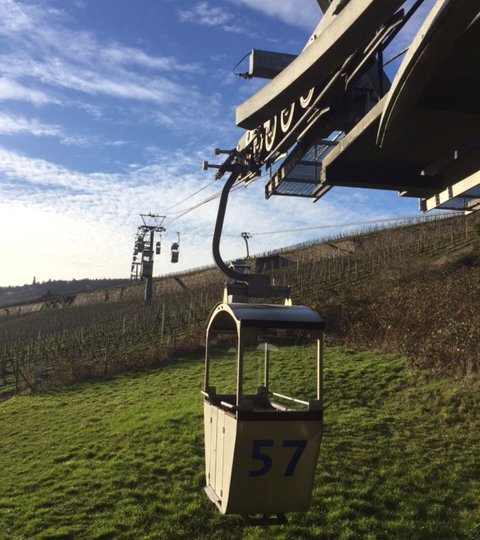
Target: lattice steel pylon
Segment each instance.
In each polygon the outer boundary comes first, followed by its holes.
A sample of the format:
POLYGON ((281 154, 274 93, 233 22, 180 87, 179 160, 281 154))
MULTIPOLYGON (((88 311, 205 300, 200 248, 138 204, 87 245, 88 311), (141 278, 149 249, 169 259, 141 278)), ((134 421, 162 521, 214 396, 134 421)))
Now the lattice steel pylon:
MULTIPOLYGON (((153 292, 153 274, 154 252, 155 234, 161 234, 166 231, 163 223, 166 216, 151 213, 147 214, 140 214, 143 223, 138 228, 135 237, 134 249, 131 270, 131 278, 136 279, 145 280, 145 288, 144 301, 145 305, 151 305, 153 292)), ((156 244, 156 253, 160 254, 161 239, 156 244)))

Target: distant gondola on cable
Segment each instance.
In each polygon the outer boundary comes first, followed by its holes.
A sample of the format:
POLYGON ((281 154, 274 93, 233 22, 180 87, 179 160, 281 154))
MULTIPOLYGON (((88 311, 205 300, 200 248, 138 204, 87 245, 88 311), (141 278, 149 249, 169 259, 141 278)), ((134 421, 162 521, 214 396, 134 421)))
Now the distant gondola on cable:
POLYGON ((178 240, 177 242, 172 243, 171 250, 171 262, 174 263, 178 263, 179 259, 179 252, 180 238, 180 234, 181 233, 177 232, 178 240))

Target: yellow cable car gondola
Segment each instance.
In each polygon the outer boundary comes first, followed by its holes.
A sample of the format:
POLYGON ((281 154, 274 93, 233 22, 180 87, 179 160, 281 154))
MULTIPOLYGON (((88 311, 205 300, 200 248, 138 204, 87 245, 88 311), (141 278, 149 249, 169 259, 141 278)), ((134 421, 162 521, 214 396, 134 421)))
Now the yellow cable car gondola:
POLYGON ((292 306, 234 303, 221 303, 214 308, 207 326, 204 394, 206 493, 223 514, 278 516, 288 512, 303 512, 309 507, 323 426, 323 319, 312 309, 302 306, 292 306), (316 343, 313 356, 314 369, 316 363, 315 397, 309 400, 301 399, 273 391, 270 380, 271 366, 270 350, 275 348, 275 338, 284 340, 293 336, 296 343, 316 343), (226 393, 211 384, 211 372, 216 359, 212 357, 212 350, 221 343, 235 345, 236 358, 235 391, 226 393), (245 387, 245 350, 262 348, 263 371, 261 385, 254 391, 245 387))

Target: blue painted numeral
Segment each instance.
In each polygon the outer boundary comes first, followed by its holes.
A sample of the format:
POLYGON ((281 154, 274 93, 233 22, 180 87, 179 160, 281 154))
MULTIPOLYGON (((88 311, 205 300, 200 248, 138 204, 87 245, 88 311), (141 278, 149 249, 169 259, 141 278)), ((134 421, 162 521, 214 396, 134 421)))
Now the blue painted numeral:
POLYGON ((307 441, 305 440, 283 440, 283 448, 295 448, 295 452, 294 452, 290 461, 285 471, 285 476, 292 476, 295 469, 302 454, 306 447, 307 441))
MULTIPOLYGON (((262 448, 272 448, 274 445, 274 441, 270 439, 266 440, 254 440, 252 444, 252 459, 261 462, 261 467, 253 470, 249 470, 248 477, 259 477, 267 474, 272 469, 272 459, 269 455, 262 452, 262 448)), ((284 440, 282 444, 283 448, 292 448, 294 451, 285 471, 284 476, 292 476, 305 449, 307 444, 307 440, 284 440)))
POLYGON ((273 447, 273 440, 254 440, 252 448, 252 459, 257 460, 262 462, 263 464, 261 468, 256 470, 251 470, 249 473, 249 477, 257 477, 262 476, 268 473, 272 466, 272 460, 270 456, 265 454, 261 452, 262 447, 273 447))

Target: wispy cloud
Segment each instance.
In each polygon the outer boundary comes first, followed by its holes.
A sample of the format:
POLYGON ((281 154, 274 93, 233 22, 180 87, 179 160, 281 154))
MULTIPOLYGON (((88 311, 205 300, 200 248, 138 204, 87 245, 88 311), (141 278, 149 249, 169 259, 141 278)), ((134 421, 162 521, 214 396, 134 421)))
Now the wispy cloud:
POLYGON ((60 127, 56 125, 44 124, 40 120, 33 118, 28 119, 22 116, 16 116, 7 114, 0 112, 0 134, 6 135, 27 134, 35 136, 48 136, 57 137, 61 135, 61 131, 60 127))
POLYGON ((60 126, 52 124, 44 123, 37 118, 28 118, 23 116, 4 113, 0 112, 0 135, 28 135, 36 137, 54 137, 58 139, 60 143, 66 146, 88 147, 95 146, 122 146, 126 144, 126 141, 118 140, 109 141, 104 138, 97 135, 90 136, 67 133, 60 126))
POLYGON ((8 182, 27 184, 40 187, 47 195, 49 189, 85 192, 85 190, 92 192, 101 190, 106 181, 109 188, 113 188, 115 182, 119 181, 120 177, 101 173, 91 174, 83 174, 58 165, 43 159, 33 158, 0 147, 0 173, 3 185, 8 182))
MULTIPOLYGON (((233 126, 233 122, 225 122, 226 114, 232 113, 214 94, 205 94, 198 85, 192 85, 193 78, 202 74, 203 66, 194 62, 182 62, 172 56, 152 55, 141 49, 97 37, 91 33, 77 28, 65 13, 18 0, 0 0, 0 8, 6 15, 0 22, 0 63, 2 70, 0 81, 0 101, 13 100, 27 102, 36 106, 57 106, 80 109, 97 121, 107 122, 122 115, 122 122, 140 125, 152 125, 184 134, 201 125, 204 132, 210 132, 223 131, 226 124, 233 126)), ((68 145, 87 146, 94 138, 65 133, 61 143, 68 145)), ((216 14, 216 21, 233 24, 228 13, 224 16, 221 9, 216 14)), ((24 123, 18 131, 27 129, 24 123)))
POLYGON ((215 6, 206 1, 198 2, 193 8, 179 10, 178 13, 180 21, 192 23, 202 26, 211 27, 218 27, 227 32, 246 34, 252 34, 243 26, 238 24, 233 13, 224 7, 215 6))
POLYGON ((321 17, 321 13, 316 0, 263 0, 260 2, 257 0, 230 0, 233 4, 243 5, 260 12, 268 16, 278 19, 287 24, 309 30, 313 30, 318 23, 321 17))
POLYGON ((232 14, 223 8, 210 5, 207 1, 196 4, 194 7, 187 10, 180 10, 179 13, 180 20, 183 22, 194 22, 197 24, 205 26, 222 26, 231 21, 233 17, 232 14))
POLYGON ((42 105, 56 103, 60 102, 55 98, 42 91, 37 90, 19 83, 14 80, 10 80, 2 77, 0 80, 0 101, 21 101, 28 102, 35 105, 42 105))
POLYGON ((52 89, 62 89, 94 96, 102 95, 118 99, 143 101, 164 104, 179 102, 192 94, 192 89, 174 80, 174 75, 184 73, 190 74, 200 72, 202 68, 197 64, 180 62, 171 56, 153 56, 140 49, 129 47, 113 42, 102 42, 89 32, 75 30, 69 27, 69 21, 61 11, 44 9, 36 4, 20 3, 13 0, 0 0, 2 15, 0 22, 0 37, 4 38, 3 52, 0 56, 3 78, 0 84, 0 99, 24 99, 39 104, 53 102, 48 92, 52 89), (38 90, 38 85, 42 85, 45 90, 38 90))
POLYGON ((48 160, 36 158, 0 147, 0 189, 7 200, 12 200, 25 191, 32 191, 39 194, 39 201, 48 201, 52 196, 60 208, 67 199, 69 204, 76 200, 75 205, 70 206, 70 211, 92 209, 91 204, 97 198, 97 203, 109 208, 115 200, 123 200, 126 208, 137 205, 140 211, 145 201, 141 198, 150 198, 157 208, 165 208, 181 194, 195 191, 196 182, 204 180, 199 171, 199 157, 196 153, 186 154, 180 151, 169 153, 162 149, 155 147, 150 149, 150 163, 137 165, 129 170, 118 172, 95 172, 87 173, 60 165, 48 160), (66 199, 58 199, 59 192, 64 192, 66 199), (179 188, 179 178, 183 184, 180 192, 179 188), (83 206, 88 198, 88 207, 83 206))
POLYGON ((9 76, 13 81, 20 80, 35 80, 41 83, 59 88, 67 89, 73 92, 88 94, 94 96, 102 95, 118 99, 153 102, 159 104, 175 103, 191 97, 193 90, 164 77, 152 77, 131 72, 116 65, 105 62, 103 69, 99 69, 99 64, 87 60, 79 61, 78 57, 75 61, 45 58, 39 61, 32 58, 25 58, 17 57, 12 63, 12 54, 2 54, 0 58, 4 75, 9 76))

